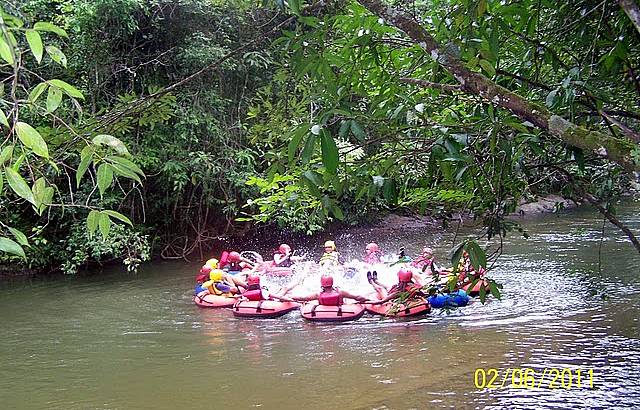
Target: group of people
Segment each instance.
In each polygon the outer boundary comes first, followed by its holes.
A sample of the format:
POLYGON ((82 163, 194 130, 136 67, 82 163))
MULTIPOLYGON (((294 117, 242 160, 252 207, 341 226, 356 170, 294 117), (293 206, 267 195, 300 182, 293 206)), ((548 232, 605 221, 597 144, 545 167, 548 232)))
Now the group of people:
MULTIPOLYGON (((404 251, 401 251, 400 260, 395 263, 400 265, 397 275, 398 282, 389 288, 379 281, 375 265, 382 263, 383 254, 377 243, 368 243, 365 248, 363 263, 368 269, 366 273, 368 281, 373 288, 373 293, 366 295, 354 294, 334 286, 334 279, 330 274, 324 273, 320 279, 320 290, 307 295, 287 295, 291 290, 301 283, 296 282, 284 287, 277 293, 270 293, 262 284, 258 272, 259 264, 241 256, 238 252, 223 253, 221 260, 209 259, 201 269, 198 278, 200 288, 196 288, 196 292, 207 290, 210 294, 254 300, 308 301, 317 300, 319 304, 337 306, 342 304, 345 297, 364 303, 379 304, 393 300, 404 292, 408 292, 408 298, 428 296, 423 291, 425 285, 431 285, 439 275, 445 277, 452 271, 443 269, 436 264, 432 249, 428 247, 423 248, 421 254, 413 260, 404 256, 404 251)), ((272 267, 290 267, 304 258, 296 256, 289 245, 281 244, 273 257, 272 267)), ((324 252, 318 264, 324 268, 343 265, 334 241, 326 241, 323 246, 324 252)), ((465 254, 458 270, 465 276, 459 278, 464 280, 467 271, 471 268, 468 255, 465 254)))

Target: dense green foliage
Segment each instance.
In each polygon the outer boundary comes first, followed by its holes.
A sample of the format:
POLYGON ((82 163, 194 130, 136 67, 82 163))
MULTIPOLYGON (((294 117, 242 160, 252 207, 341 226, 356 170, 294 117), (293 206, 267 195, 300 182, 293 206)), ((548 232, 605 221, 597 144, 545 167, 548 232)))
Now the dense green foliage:
POLYGON ((52 268, 72 272, 86 262, 121 258, 133 269, 153 251, 165 257, 180 257, 206 248, 213 238, 257 223, 278 225, 295 231, 318 232, 334 220, 354 224, 376 219, 381 213, 406 210, 446 218, 461 210, 482 219, 489 238, 517 227, 504 219, 521 202, 555 191, 575 199, 596 198, 611 212, 610 201, 629 187, 634 175, 623 171, 640 163, 638 144, 640 35, 618 4, 583 0, 566 4, 543 0, 503 1, 489 0, 421 1, 376 12, 377 0, 306 3, 296 1, 261 4, 204 0, 59 0, 52 2, 31 0, 5 6, 0 23, 0 127, 3 133, 0 187, 0 262, 26 262, 34 268, 52 268), (416 41, 419 30, 403 33, 392 17, 404 12, 428 33, 427 41, 416 41), (598 148, 604 135, 614 135, 617 153, 598 148), (542 124, 533 119, 537 114, 556 115, 554 123, 542 124), (477 83, 491 86, 494 93, 477 92, 477 83), (511 107, 520 96, 526 107, 511 107), (462 78, 455 67, 476 77, 462 78), (429 53, 430 42, 439 45, 429 53))

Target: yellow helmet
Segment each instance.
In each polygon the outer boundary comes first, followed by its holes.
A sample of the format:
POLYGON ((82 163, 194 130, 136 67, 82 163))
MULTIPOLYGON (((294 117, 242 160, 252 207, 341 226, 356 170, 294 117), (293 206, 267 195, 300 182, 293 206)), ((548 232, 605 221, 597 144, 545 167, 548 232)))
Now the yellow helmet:
POLYGON ((331 248, 335 251, 336 250, 336 246, 334 241, 326 241, 324 244, 324 248, 331 248))
POLYGON ((215 269, 210 272, 210 280, 213 281, 221 281, 223 277, 224 273, 222 270, 218 269, 215 269))
POLYGON ((205 265, 211 267, 209 268, 214 269, 218 268, 218 264, 219 262, 217 259, 213 258, 211 259, 209 259, 205 264, 205 265))

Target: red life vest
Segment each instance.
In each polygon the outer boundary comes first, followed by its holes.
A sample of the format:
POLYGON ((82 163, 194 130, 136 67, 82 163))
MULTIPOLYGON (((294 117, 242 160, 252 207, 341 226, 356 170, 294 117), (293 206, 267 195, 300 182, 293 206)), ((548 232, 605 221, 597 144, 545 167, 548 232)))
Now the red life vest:
POLYGON ((341 306, 343 303, 343 299, 341 295, 339 290, 333 288, 327 292, 324 291, 320 293, 318 297, 318 301, 320 305, 333 306, 341 306))
POLYGON ((262 294, 262 290, 260 289, 256 289, 252 290, 248 290, 246 291, 241 295, 251 301, 258 301, 263 300, 262 294))

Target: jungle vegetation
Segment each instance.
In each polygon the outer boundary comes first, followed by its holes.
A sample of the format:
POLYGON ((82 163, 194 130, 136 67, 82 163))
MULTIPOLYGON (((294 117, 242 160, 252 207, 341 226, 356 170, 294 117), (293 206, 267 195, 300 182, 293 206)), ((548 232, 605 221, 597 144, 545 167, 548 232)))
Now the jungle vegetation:
MULTIPOLYGON (((44 270, 60 269, 71 274, 89 261, 122 260, 131 270, 154 254, 170 259, 201 253, 219 235, 242 233, 264 224, 306 233, 319 232, 332 223, 359 224, 389 212, 425 213, 448 221, 454 213, 468 213, 483 223, 477 237, 498 238, 520 227, 505 217, 515 211, 518 204, 552 192, 596 206, 606 219, 621 228, 640 252, 640 246, 633 233, 616 219, 614 203, 623 194, 635 190, 640 162, 640 26, 638 5, 634 1, 466 0, 395 1, 371 0, 268 1, 170 0, 11 0, 2 6, 0 21, 0 238, 0 262, 44 270)), ((462 245, 474 251, 474 264, 488 264, 473 241, 462 245)))

